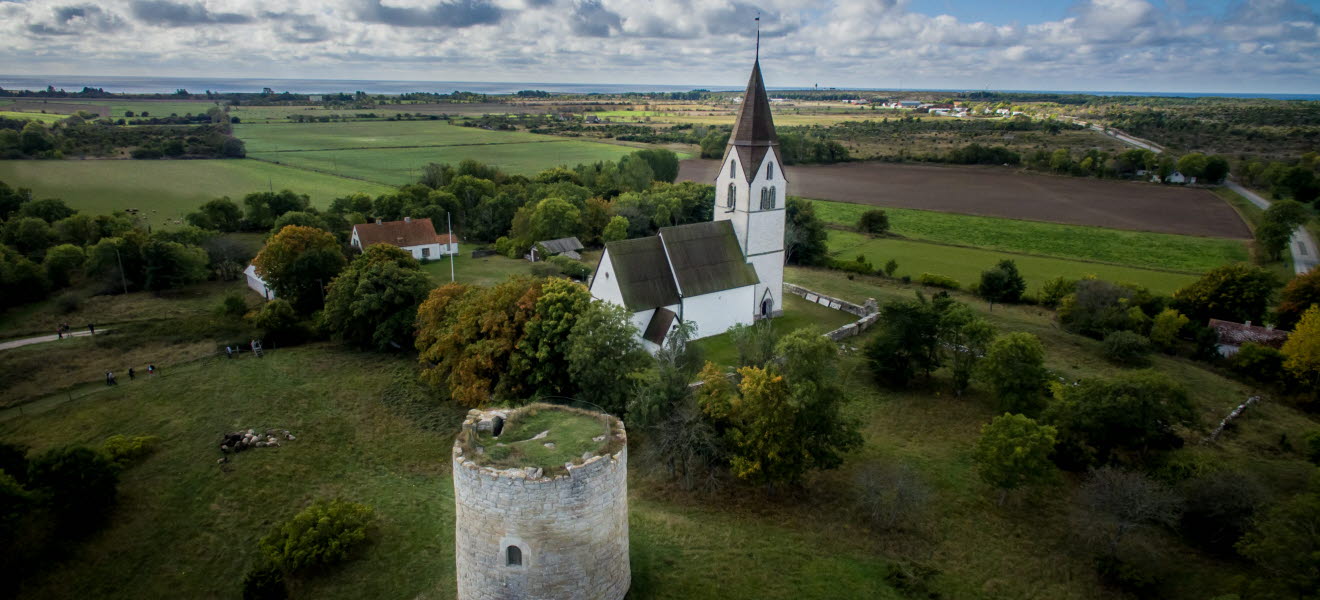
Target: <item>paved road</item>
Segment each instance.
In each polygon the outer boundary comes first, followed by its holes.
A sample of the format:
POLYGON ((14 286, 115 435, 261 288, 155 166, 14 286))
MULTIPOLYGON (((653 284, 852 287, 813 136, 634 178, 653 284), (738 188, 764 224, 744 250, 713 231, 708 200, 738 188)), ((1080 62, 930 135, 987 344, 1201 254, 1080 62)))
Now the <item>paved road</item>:
MULTIPOLYGON (((1289 245, 1290 250, 1294 261, 1295 273, 1299 274, 1307 272, 1320 264, 1320 255, 1316 254, 1319 251, 1315 241, 1307 230, 1303 227, 1298 227, 1294 232, 1289 245)), ((1226 180, 1225 185, 1230 189, 1239 194, 1260 208, 1267 209, 1270 205, 1269 201, 1233 181, 1226 180)))
MULTIPOLYGON (((56 341, 60 339, 57 334, 48 335, 16 340, 0 343, 0 350, 5 350, 32 344, 56 341)), ((75 336, 80 337, 91 335, 86 331, 79 331, 66 334, 65 337, 71 337, 75 336)), ((108 332, 108 329, 98 330, 98 333, 108 332)))

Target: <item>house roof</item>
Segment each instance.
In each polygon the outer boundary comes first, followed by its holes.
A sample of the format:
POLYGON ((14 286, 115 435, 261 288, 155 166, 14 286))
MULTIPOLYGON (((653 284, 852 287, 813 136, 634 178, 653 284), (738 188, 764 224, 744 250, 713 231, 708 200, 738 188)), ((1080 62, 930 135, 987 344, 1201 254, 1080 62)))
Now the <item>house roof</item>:
POLYGON ((662 345, 673 323, 677 317, 676 313, 664 307, 661 307, 656 309, 642 337, 647 340, 657 345, 662 345))
POLYGON ((642 238, 610 242, 606 246, 625 305, 628 309, 636 311, 676 304, 680 299, 662 244, 658 235, 642 238))
POLYGON ((584 246, 576 237, 558 238, 557 239, 540 241, 535 244, 543 247, 546 251, 552 254, 561 254, 583 250, 584 246))
POLYGON ((1210 327, 1216 331, 1220 344, 1239 346, 1248 342, 1252 342, 1261 345, 1280 349, 1289 336, 1287 331, 1247 324, 1211 319, 1209 323, 1210 327))
POLYGON ((770 147, 778 145, 777 135, 773 123, 768 96, 765 90, 758 59, 754 65, 729 141, 730 151, 737 151, 746 179, 751 180, 770 147))
POLYGON ((659 234, 667 251, 682 296, 689 297, 756 284, 759 280, 754 267, 746 262, 731 222, 724 220, 690 224, 660 229, 659 234))
POLYGON ((352 228, 356 232, 362 248, 382 243, 405 247, 439 243, 444 244, 449 243, 451 237, 447 234, 442 236, 437 234, 429 218, 407 220, 376 223, 358 224, 352 228))

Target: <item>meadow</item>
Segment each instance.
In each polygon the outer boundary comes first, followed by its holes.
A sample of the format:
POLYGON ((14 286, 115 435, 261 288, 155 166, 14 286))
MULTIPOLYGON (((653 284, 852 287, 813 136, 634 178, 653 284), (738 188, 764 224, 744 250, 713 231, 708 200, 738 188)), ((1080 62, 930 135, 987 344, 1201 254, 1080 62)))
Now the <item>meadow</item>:
POLYGON ((1194 274, 1146 269, 1095 262, 1088 262, 910 240, 887 238, 873 238, 852 232, 833 230, 829 232, 829 249, 839 260, 850 261, 861 255, 875 267, 882 267, 891 259, 898 263, 895 277, 909 276, 915 279, 925 272, 954 278, 965 288, 975 287, 982 272, 1005 259, 1013 260, 1027 282, 1029 295, 1037 293, 1044 282, 1059 276, 1075 279, 1090 275, 1110 281, 1142 285, 1157 293, 1168 294, 1196 280, 1198 276, 1194 274))
MULTIPOLYGON (((485 247, 469 244, 460 244, 461 253, 454 258, 453 267, 454 282, 480 286, 490 286, 516 275, 531 275, 533 263, 523 259, 516 259, 497 254, 472 259, 471 251, 485 247)), ((423 269, 437 286, 450 282, 451 273, 450 258, 430 261, 422 265, 423 269)), ((587 250, 582 253, 582 261, 594 270, 602 254, 603 250, 587 250)))
MULTIPOLYGON (((293 581, 294 598, 450 598, 454 597, 453 502, 448 453, 464 410, 417 382, 413 357, 347 351, 331 343, 270 351, 265 358, 214 359, 178 368, 155 380, 130 382, 41 413, 0 421, 0 438, 42 450, 67 444, 97 444, 114 433, 160 435, 160 449, 122 474, 120 501, 107 528, 30 574, 20 595, 31 598, 235 597, 241 577, 258 559, 255 540, 316 497, 338 497, 372 504, 379 518, 365 545, 345 564, 293 581), (287 428, 299 438, 280 447, 246 452, 219 466, 215 442, 224 431, 247 428, 287 428)), ((847 353, 839 360, 849 415, 861 421, 865 444, 837 470, 811 476, 805 488, 767 497, 763 489, 730 482, 713 492, 682 492, 664 479, 663 468, 646 458, 644 432, 633 430, 630 462, 631 598, 913 598, 915 592, 893 589, 891 573, 906 572, 922 587, 943 598, 1046 598, 1061 600, 1123 597, 1098 583, 1090 553, 1071 536, 1075 476, 1066 474, 1038 494, 1016 496, 1003 506, 977 476, 970 451, 981 425, 997 414, 989 397, 977 387, 959 398, 943 392, 941 385, 897 392, 876 388, 859 356, 847 353), (933 495, 896 530, 873 529, 854 511, 855 482, 871 468, 897 464, 910 466, 933 495)), ((1255 473, 1281 495, 1302 488, 1313 469, 1279 439, 1298 439, 1318 423, 1282 403, 1261 403, 1216 445, 1189 445, 1186 451, 1201 463, 1255 473)), ((1114 375, 1122 370, 1097 358, 1101 343, 1061 331, 1049 311, 1029 306, 987 306, 964 294, 953 294, 1002 331, 1027 331, 1042 338, 1049 368, 1064 378, 1114 375)), ((1248 568, 1241 562, 1219 560, 1189 548, 1158 529, 1144 539, 1167 565, 1161 597, 1178 600, 1213 597, 1232 590, 1248 568)), ((1254 390, 1185 359, 1157 355, 1153 365, 1190 389, 1201 424, 1183 435, 1193 440, 1254 390)), ((856 302, 912 297, 920 286, 791 266, 788 281, 856 302)), ((790 303, 788 319, 826 324, 790 303)), ((869 338, 850 339, 845 347, 861 347, 869 338)))
POLYGON ((309 196, 315 206, 326 208, 334 198, 358 192, 377 195, 391 192, 393 188, 381 184, 285 167, 251 159, 227 159, 223 160, 126 160, 0 161, 0 179, 12 187, 31 188, 37 198, 60 198, 73 208, 93 214, 101 214, 129 208, 139 209, 152 226, 169 226, 207 201, 224 195, 239 201, 246 194, 271 190, 289 189, 309 196))
MULTIPOLYGON (((900 208, 884 208, 893 233, 907 238, 1000 251, 1110 263, 1118 265, 1201 273, 1228 262, 1244 261, 1249 258, 1246 242, 1240 240, 1144 232, 1009 219, 900 208)), ((830 201, 814 201, 816 213, 825 221, 843 227, 854 228, 862 214, 877 207, 830 201)))

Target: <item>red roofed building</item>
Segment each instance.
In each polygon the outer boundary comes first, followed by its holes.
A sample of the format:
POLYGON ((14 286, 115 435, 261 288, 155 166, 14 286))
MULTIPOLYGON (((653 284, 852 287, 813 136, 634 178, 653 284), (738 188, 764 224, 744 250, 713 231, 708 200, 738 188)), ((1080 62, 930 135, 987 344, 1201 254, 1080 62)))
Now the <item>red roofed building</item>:
POLYGON ((437 234, 429 218, 414 219, 407 217, 401 221, 382 222, 378 219, 375 223, 353 225, 351 245, 361 250, 373 244, 390 244, 401 248, 411 253, 417 259, 437 258, 444 255, 453 255, 459 253, 457 237, 446 234, 437 234))
POLYGON ((1251 325, 1250 321, 1245 324, 1215 319, 1211 319, 1208 324, 1218 335, 1218 344, 1217 349, 1222 356, 1228 357, 1237 353, 1241 346, 1249 342, 1277 349, 1281 348, 1291 332, 1266 327, 1251 325))

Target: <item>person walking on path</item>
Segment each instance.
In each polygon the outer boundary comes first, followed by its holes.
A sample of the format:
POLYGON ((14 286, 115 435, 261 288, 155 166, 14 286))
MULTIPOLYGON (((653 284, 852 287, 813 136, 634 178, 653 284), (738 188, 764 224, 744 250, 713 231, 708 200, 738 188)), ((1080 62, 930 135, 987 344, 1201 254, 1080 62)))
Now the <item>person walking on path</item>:
POLYGON ((64 339, 63 338, 63 331, 62 327, 58 326, 57 327, 57 338, 60 340, 64 339))
POLYGON ((128 370, 128 374, 130 378, 130 382, 131 381, 135 379, 135 369, 131 366, 128 370))
POLYGON ((153 377, 156 373, 156 369, 153 364, 149 364, 148 369, 148 374, 153 377))
POLYGON ((117 382, 113 373, 107 370, 106 375, 106 382, 107 386, 117 385, 117 382))
POLYGON ((227 345, 226 348, 226 352, 228 360, 233 358, 233 351, 232 347, 227 345))
POLYGON ((94 323, 89 323, 87 326, 90 335, 94 336, 95 334, 95 330, 94 323))

